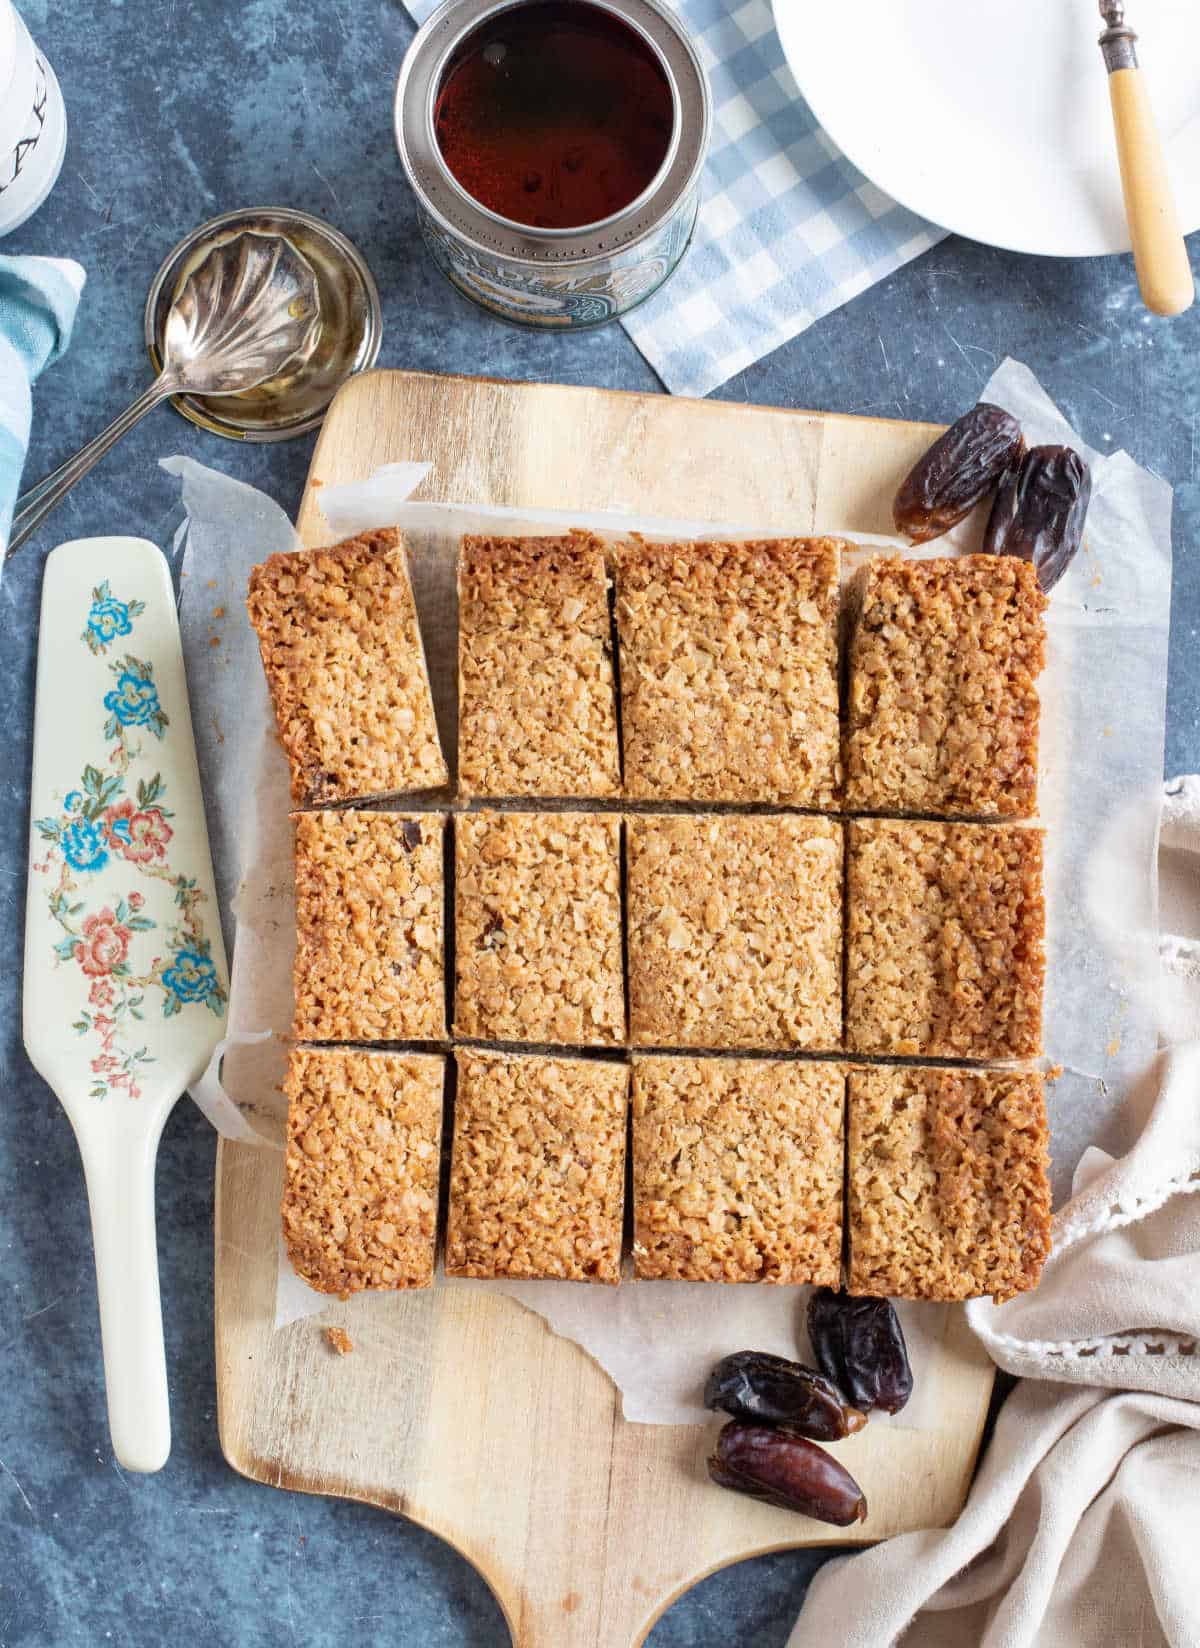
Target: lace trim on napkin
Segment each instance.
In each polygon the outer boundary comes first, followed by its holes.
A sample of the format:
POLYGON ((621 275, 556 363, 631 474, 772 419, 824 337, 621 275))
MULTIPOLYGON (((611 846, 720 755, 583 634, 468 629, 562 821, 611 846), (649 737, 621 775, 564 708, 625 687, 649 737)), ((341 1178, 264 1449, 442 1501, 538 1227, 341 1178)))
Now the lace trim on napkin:
POLYGON ((1028 1349, 1044 1351, 1047 1356, 1068 1359, 1107 1355, 1195 1356, 1200 1350, 1200 1345, 1195 1338, 1171 1332, 1062 1342, 1022 1341, 1028 1349))
POLYGON ((990 1331, 988 1337, 991 1342, 1008 1346, 1028 1357, 1041 1357, 1065 1361, 1104 1356, 1125 1356, 1190 1357, 1200 1354, 1200 1344, 1195 1337, 1170 1331, 1059 1341, 1036 1340, 990 1331))

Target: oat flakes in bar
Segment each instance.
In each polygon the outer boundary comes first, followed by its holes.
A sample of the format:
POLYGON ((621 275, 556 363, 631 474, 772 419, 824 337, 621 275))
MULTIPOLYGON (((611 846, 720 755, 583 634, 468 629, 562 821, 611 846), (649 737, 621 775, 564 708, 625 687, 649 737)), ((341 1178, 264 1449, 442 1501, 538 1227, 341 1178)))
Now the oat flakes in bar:
POLYGON ((854 819, 847 826, 846 1046, 856 1053, 988 1060, 1031 1058, 1042 1052, 1041 1023, 1045 965, 1042 831, 1030 827, 854 819))
POLYGON ((448 775, 439 740, 404 545, 398 530, 384 529, 362 534, 330 548, 275 554, 251 572, 247 606, 259 644, 281 744, 290 763, 292 798, 299 806, 429 791, 446 785, 448 775))
POLYGON ((837 643, 840 540, 821 538, 730 542, 624 543, 617 550, 617 603, 626 795, 633 799, 779 803, 828 809, 841 793, 837 643))
POLYGON ((555 538, 464 537, 459 553, 459 788, 463 795, 496 798, 604 798, 619 794, 620 774, 607 577, 603 543, 591 534, 579 532, 555 538))
POLYGON ((619 1283, 629 1071, 623 1063, 534 1055, 456 1051, 458 1073, 445 1264, 447 1275, 494 1278, 558 1279, 615 1284, 619 1283))
POLYGON ((298 1275, 317 1291, 345 1296, 364 1289, 397 1289, 430 1285, 434 1267, 445 1059, 431 1055, 368 1052, 329 1048, 292 1050, 287 1071, 288 1127, 281 1215, 286 1248, 298 1275))
POLYGON ((847 1219, 849 1235, 848 1283, 851 1294, 948 1301, 992 1294, 997 1302, 1035 1287, 1049 1251, 1050 1202, 1047 1131, 1042 1074, 875 1066, 851 1070, 848 1085, 847 1219))
POLYGON ((843 1123, 845 1072, 840 1065, 816 1062, 672 1057, 635 1057, 633 1071, 634 1270, 640 1279, 838 1285, 842 1248, 843 1123))
POLYGON ((788 815, 730 815, 630 815, 626 820, 630 1034, 635 1047, 833 1051, 841 1046, 842 883, 843 825, 830 819, 788 815))
POLYGON ((845 744, 845 802, 851 811, 961 817, 1033 817, 1037 810, 1039 711, 1038 679, 1044 665, 1046 600, 1032 565, 1014 557, 975 555, 946 559, 878 558, 854 582, 848 661, 848 699, 845 744))
POLYGON ((294 1035, 301 1040, 365 1042, 438 1040, 446 1034, 445 1007, 443 861, 444 817, 434 814, 415 815, 347 809, 298 814, 295 818, 297 952, 294 967, 294 1035))
POLYGON ((529 813, 481 811, 459 815, 455 821, 455 945, 456 971, 455 1034, 488 1040, 588 1046, 612 1045, 625 1039, 620 876, 620 818, 567 812, 529 813))

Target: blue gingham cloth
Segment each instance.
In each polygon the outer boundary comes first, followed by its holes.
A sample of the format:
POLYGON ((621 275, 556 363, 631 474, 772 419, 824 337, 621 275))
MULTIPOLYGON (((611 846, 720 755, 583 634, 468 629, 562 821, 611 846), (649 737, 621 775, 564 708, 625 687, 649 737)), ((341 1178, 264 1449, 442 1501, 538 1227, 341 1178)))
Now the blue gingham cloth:
POLYGON ((16 257, 0 256, 0 572, 29 440, 32 407, 31 386, 43 369, 59 358, 68 345, 86 274, 75 261, 27 256, 16 257))
MULTIPOLYGON (((799 92, 783 56, 768 0, 670 0, 690 29, 709 78, 713 104, 713 131, 696 234, 682 264, 666 287, 623 320, 626 330, 670 392, 701 397, 938 242, 945 233, 894 203, 853 167, 827 137, 799 92)), ((408 0, 408 9, 420 23, 433 11, 438 0, 408 0)))

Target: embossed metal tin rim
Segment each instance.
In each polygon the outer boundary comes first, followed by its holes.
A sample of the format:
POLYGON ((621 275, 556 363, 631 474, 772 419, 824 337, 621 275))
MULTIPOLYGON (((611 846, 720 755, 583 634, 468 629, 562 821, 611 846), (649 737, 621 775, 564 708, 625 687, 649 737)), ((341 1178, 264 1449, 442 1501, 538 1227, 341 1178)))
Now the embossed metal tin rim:
POLYGON ((517 223, 489 211, 465 192, 445 164, 434 134, 434 104, 441 76, 452 52, 484 22, 535 0, 445 0, 415 35, 402 64, 395 95, 394 120, 396 143, 405 173, 422 209, 450 235, 474 252, 533 270, 562 267, 584 269, 632 249, 666 225, 697 185, 707 153, 711 116, 708 83, 694 45, 679 20, 658 0, 587 0, 631 27, 650 46, 669 80, 675 113, 671 142, 659 172, 645 191, 625 208, 605 220, 576 229, 542 230, 517 223))
MULTIPOLYGON (((240 422, 236 410, 239 397, 172 396, 171 405, 194 425, 226 438, 262 444, 289 439, 319 428, 336 390, 345 379, 375 365, 382 342, 382 312, 378 289, 366 261, 352 241, 326 221, 300 209, 278 206, 232 210, 206 221, 181 240, 162 262, 149 289, 144 312, 144 339, 155 372, 162 369, 162 334, 169 305, 186 262, 203 244, 233 229, 255 229, 264 233, 286 234, 297 229, 320 245, 323 262, 340 268, 362 302, 362 333, 352 357, 321 403, 290 422, 240 422), (221 412, 212 410, 214 400, 220 402, 221 412)), ((314 263, 324 297, 327 271, 314 263)), ((301 244, 297 248, 314 261, 311 251, 301 244)))

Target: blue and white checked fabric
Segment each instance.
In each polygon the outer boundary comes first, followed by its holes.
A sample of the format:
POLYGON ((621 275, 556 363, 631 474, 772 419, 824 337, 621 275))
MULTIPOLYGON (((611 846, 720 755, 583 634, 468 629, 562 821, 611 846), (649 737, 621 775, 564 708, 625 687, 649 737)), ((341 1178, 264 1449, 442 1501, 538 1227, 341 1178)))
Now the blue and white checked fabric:
MULTIPOLYGON (((935 244, 945 233, 899 206, 860 174, 831 142, 801 96, 785 61, 768 0, 670 0, 688 24, 709 77, 713 102, 713 130, 699 220, 692 246, 667 286, 622 321, 629 335, 671 392, 701 397, 935 244)), ((408 10, 421 22, 435 9, 436 0, 408 0, 408 10)))
POLYGON ((32 405, 30 388, 42 370, 61 356, 69 342, 85 274, 81 266, 72 260, 0 256, 0 572, 29 439, 32 405))

